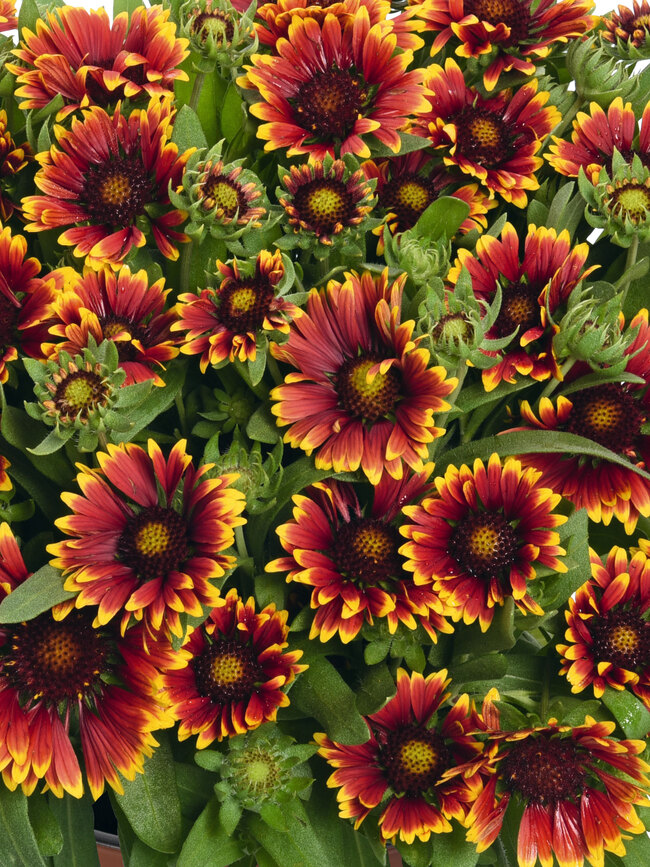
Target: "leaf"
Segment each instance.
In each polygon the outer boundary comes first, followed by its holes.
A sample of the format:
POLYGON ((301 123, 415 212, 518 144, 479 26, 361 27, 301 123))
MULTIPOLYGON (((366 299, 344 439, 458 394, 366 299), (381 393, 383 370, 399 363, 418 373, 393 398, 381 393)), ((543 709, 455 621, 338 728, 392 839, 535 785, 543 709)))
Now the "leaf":
POLYGON ((114 21, 118 14, 125 12, 130 16, 139 6, 143 6, 141 0, 113 0, 113 19, 114 21))
POLYGON ((86 794, 82 799, 76 799, 66 794, 63 798, 58 798, 48 795, 50 809, 57 820, 62 834, 63 846, 60 852, 52 858, 54 867, 99 867, 99 863, 96 840, 94 834, 94 817, 91 796, 86 794))
POLYGON ((383 661, 389 653, 391 642, 387 637, 386 639, 379 639, 369 642, 364 649, 364 660, 367 666, 372 666, 383 661))
POLYGON ((137 838, 134 842, 128 861, 128 867, 169 867, 169 856, 150 848, 137 838))
POLYGON ((171 141, 178 146, 179 153, 183 153, 187 150, 193 147, 198 148, 206 148, 208 144, 199 118, 195 111, 187 104, 182 104, 177 113, 174 122, 171 141))
POLYGON ((42 613, 49 610, 52 606, 75 597, 76 593, 64 590, 63 579, 60 571, 46 564, 5 597, 0 604, 0 623, 18 623, 30 620, 42 613))
POLYGON ((623 857, 623 862, 626 867, 647 867, 650 862, 650 838, 646 832, 635 836, 630 840, 626 840, 624 844, 626 853, 623 857))
POLYGON ((40 12, 35 0, 23 0, 20 4, 18 18, 18 29, 19 35, 22 35, 22 29, 26 27, 35 32, 36 23, 40 18, 40 12))
POLYGON ((244 854, 236 841, 228 836, 220 824, 219 819, 219 804, 215 796, 208 804, 190 830, 183 844, 176 867, 226 867, 238 859, 244 854))
POLYGON ((650 713, 639 699, 631 693, 625 690, 619 691, 607 686, 601 700, 612 714, 627 738, 645 738, 650 729, 650 713))
POLYGON ((337 859, 327 843, 327 838, 315 832, 306 814, 293 817, 285 831, 269 827, 261 818, 251 814, 248 821, 248 826, 251 834, 276 861, 282 867, 341 867, 341 863, 337 859))
MULTIPOLYGON (((398 152, 400 156, 410 152, 424 149, 430 145, 430 141, 425 138, 401 132, 400 133, 400 147, 398 152)), ((374 136, 370 136, 367 140, 371 151, 371 158, 384 157, 394 157, 398 154, 374 136)))
POLYGON ((398 839, 396 843, 396 847, 402 857, 403 863, 412 867, 429 867, 432 863, 432 842, 423 842, 416 838, 413 843, 407 844, 398 839))
POLYGON ((34 832, 39 850, 43 856, 51 856, 59 854, 63 846, 63 837, 57 820, 49 806, 45 796, 35 792, 28 798, 28 812, 30 823, 34 832))
POLYGON ((419 218, 413 229, 421 237, 433 241, 439 240, 443 237, 449 239, 453 237, 469 214, 469 207, 467 203, 457 198, 449 196, 441 196, 429 205, 419 218))
POLYGON ((166 734, 158 732, 156 736, 160 744, 151 757, 145 761, 144 774, 136 774, 134 781, 124 781, 124 795, 115 794, 115 799, 137 836, 147 845, 159 852, 174 853, 180 846, 182 837, 180 801, 176 785, 173 757, 166 734))
POLYGON ((237 88, 232 81, 228 86, 223 102, 220 118, 221 129, 222 133, 229 142, 233 140, 243 125, 245 120, 245 116, 243 103, 237 88))
POLYGON ((67 441, 71 439, 74 434, 74 428, 65 428, 58 431, 54 428, 35 448, 27 448, 27 451, 35 455, 49 455, 57 451, 64 446, 67 441))
POLYGON ((243 812, 241 804, 233 797, 227 797, 221 804, 219 812, 219 820, 227 835, 231 837, 236 829, 243 812))
POLYGON ((309 660, 309 667, 296 682, 291 691, 291 702, 296 708, 313 717, 324 726, 329 737, 338 742, 346 744, 367 742, 369 736, 367 727, 362 717, 356 709, 354 693, 329 661, 321 656, 309 660))
POLYGON ((276 423, 275 418, 271 413, 269 404, 265 403, 257 408, 248 421, 246 428, 246 432, 249 438, 256 441, 268 444, 275 444, 281 437, 281 433, 276 423))
POLYGON ((213 796, 214 777, 201 768, 187 763, 176 761, 175 766, 176 779, 182 815, 190 819, 195 820, 213 796))
POLYGON ((112 440, 117 443, 122 442, 130 442, 136 434, 140 432, 171 406, 182 388, 187 370, 187 364, 171 363, 163 375, 165 386, 153 388, 151 393, 132 414, 133 427, 126 432, 112 433, 112 440))
POLYGON ((432 834, 432 858, 431 863, 437 865, 453 865, 453 867, 475 867, 479 857, 475 845, 466 841, 466 831, 460 826, 453 822, 453 828, 450 833, 432 834))
POLYGON ((47 867, 39 851, 37 841, 29 821, 27 799, 20 788, 12 793, 3 783, 0 787, 0 835, 2 842, 0 849, 0 867, 47 867))

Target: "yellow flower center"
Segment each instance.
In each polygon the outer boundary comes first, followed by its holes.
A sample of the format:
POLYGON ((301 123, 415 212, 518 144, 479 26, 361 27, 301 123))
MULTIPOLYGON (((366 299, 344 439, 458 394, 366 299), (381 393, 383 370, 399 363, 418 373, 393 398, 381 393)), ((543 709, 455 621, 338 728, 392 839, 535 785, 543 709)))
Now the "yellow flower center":
POLYGON ((377 364, 379 359, 369 355, 348 360, 341 368, 335 378, 335 384, 342 407, 352 414, 371 422, 377 421, 380 417, 385 417, 392 411, 400 389, 400 376, 392 367, 385 373, 378 372, 369 381, 367 377, 370 369, 377 364))
POLYGON ((604 446, 620 454, 634 447, 640 432, 641 424, 646 421, 641 402, 619 384, 611 383, 575 392, 570 395, 572 406, 566 425, 567 431, 592 439, 604 446))
POLYGON ((309 204, 313 212, 322 217, 326 217, 330 214, 337 213, 342 209, 346 207, 346 201, 339 191, 334 189, 321 187, 321 188, 313 190, 309 198, 309 204))
POLYGON ((77 378, 66 383, 65 392, 65 399, 72 408, 78 411, 86 407, 91 404, 94 394, 94 390, 91 384, 84 378, 77 378))
POLYGON ((231 220, 239 210, 245 209, 245 200, 239 184, 221 175, 215 177, 208 177, 201 187, 199 194, 202 198, 204 209, 209 210, 215 210, 217 214, 231 220))
POLYGON ((244 313, 248 312, 254 307, 257 302, 258 298, 257 294, 254 288, 247 286, 241 286, 234 290, 230 298, 230 310, 231 314, 244 313))
POLYGON ((609 636, 609 642, 612 649, 618 653, 625 654, 632 654, 638 649, 640 642, 638 631, 634 628, 624 624, 620 624, 611 629, 609 636))
POLYGON ((100 374, 90 370, 69 372, 61 369, 62 378, 56 387, 50 384, 48 388, 52 393, 54 411, 62 422, 71 422, 77 420, 87 421, 88 417, 98 405, 107 405, 110 390, 100 374))
POLYGON ((588 407, 584 414, 585 419, 593 431, 600 434, 615 430, 620 422, 622 417, 622 404, 612 399, 605 399, 601 398, 588 407))
POLYGON ((105 204, 114 206, 124 204, 129 198, 131 194, 131 186, 129 180, 124 174, 118 173, 107 177, 102 183, 100 187, 101 196, 105 204))
POLYGON ((331 556, 342 576, 362 587, 375 586, 389 587, 401 571, 401 564, 398 554, 400 541, 395 527, 381 519, 359 518, 341 524, 338 529, 335 541, 331 551, 331 556))
POLYGON ((635 225, 646 221, 650 206, 650 191, 645 185, 632 182, 615 190, 612 197, 613 201, 611 208, 612 212, 620 219, 628 219, 635 225))
POLYGON ((384 527, 371 524, 359 527, 353 542, 354 553, 359 556, 373 561, 376 563, 384 560, 393 555, 394 551, 394 541, 384 527))
POLYGON ((480 148, 496 148, 500 144, 501 136, 501 130, 498 124, 490 118, 484 116, 473 119, 468 126, 470 133, 480 148))
POLYGON ((168 549, 170 542, 170 534, 168 529, 163 522, 153 521, 140 527, 135 537, 135 547, 140 555, 146 557, 156 557, 168 549))
POLYGON ((431 195, 429 190, 422 184, 411 180, 402 184, 397 191, 397 198, 400 205, 418 212, 423 212, 430 202, 431 195))
POLYGON ((43 640, 38 649, 38 657, 43 668, 59 675, 73 672, 83 652, 77 640, 67 630, 58 632, 53 631, 44 636, 43 640))
POLYGON ((211 673, 214 684, 221 687, 236 683, 242 679, 246 672, 246 667, 244 662, 236 655, 232 653, 227 653, 216 656, 212 661, 211 673))
POLYGON ((414 739, 401 745, 399 752, 399 759, 401 763, 403 771, 411 775, 420 776, 428 773, 431 769, 435 767, 439 760, 438 754, 433 745, 422 740, 414 739))
POLYGON ((461 340, 466 341, 472 337, 473 333, 473 329, 470 323, 463 314, 450 314, 444 317, 437 323, 432 332, 432 337, 436 342, 440 341, 458 344, 461 340))
POLYGON ((469 540, 470 549, 473 556, 483 560, 489 560, 493 555, 498 544, 499 536, 498 532, 492 527, 483 525, 478 525, 471 534, 469 540))
POLYGON ((519 542, 517 534, 511 525, 499 511, 473 512, 469 510, 452 531, 448 543, 448 552, 466 572, 474 576, 488 580, 498 577, 504 570, 508 570, 516 558, 519 542))

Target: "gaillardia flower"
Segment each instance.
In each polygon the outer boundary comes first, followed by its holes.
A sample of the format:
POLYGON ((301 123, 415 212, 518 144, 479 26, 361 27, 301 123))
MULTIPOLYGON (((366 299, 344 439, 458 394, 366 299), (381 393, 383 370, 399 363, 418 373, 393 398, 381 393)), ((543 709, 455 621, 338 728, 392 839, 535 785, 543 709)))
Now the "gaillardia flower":
POLYGON ((650 622, 646 619, 650 604, 650 562, 644 552, 638 551, 628 560, 627 552, 623 548, 613 547, 604 563, 595 551, 590 551, 592 577, 568 601, 568 609, 565 613, 568 627, 564 637, 568 643, 555 646, 562 658, 560 673, 566 676, 575 694, 591 686, 596 698, 601 698, 607 686, 620 690, 630 688, 650 710, 650 622))
POLYGON ((150 379, 159 387, 165 384, 157 371, 164 370, 164 363, 176 357, 180 352, 171 333, 171 326, 177 319, 176 308, 164 309, 170 290, 163 290, 164 278, 151 284, 144 269, 134 273, 125 265, 116 273, 108 269, 97 271, 88 270, 81 276, 71 269, 65 269, 65 287, 56 295, 51 308, 50 341, 55 337, 55 342, 44 343, 43 350, 49 358, 54 359, 63 351, 73 355, 83 352, 91 337, 98 346, 105 338, 114 341, 118 349, 119 363, 126 373, 125 385, 150 379))
POLYGON ((141 225, 150 230, 161 253, 169 259, 179 258, 176 243, 185 240, 185 236, 172 228, 183 221, 185 213, 171 208, 167 187, 178 185, 186 162, 193 150, 179 156, 177 146, 169 140, 172 129, 172 106, 169 100, 152 99, 146 109, 131 110, 128 116, 124 115, 119 104, 112 115, 97 105, 83 111, 83 121, 73 117, 71 130, 56 125, 54 129, 58 144, 36 156, 41 165, 34 182, 45 195, 27 196, 22 201, 27 231, 36 232, 70 226, 58 238, 60 244, 74 247, 74 255, 85 258, 90 266, 100 268, 107 264, 117 268, 133 247, 143 247, 147 239, 141 225))
POLYGON ((230 486, 233 477, 204 478, 211 465, 195 468, 182 440, 175 445, 166 461, 155 441, 149 439, 147 451, 135 444, 107 445, 108 453, 98 453, 99 471, 84 467, 76 478, 82 494, 63 493, 61 497, 72 513, 57 520, 57 527, 71 538, 47 547, 54 558, 50 563, 64 572, 66 590, 78 591, 75 607, 98 606, 93 625, 102 626, 119 614, 123 633, 132 618, 143 621, 150 633, 184 634, 179 614, 201 615, 203 605, 216 605, 220 594, 214 582, 235 564, 234 558, 222 553, 234 543, 234 528, 246 522, 240 515, 246 503, 242 494, 230 486))
POLYGON ((13 213, 15 206, 12 196, 11 183, 14 176, 27 165, 28 157, 32 153, 27 142, 19 147, 15 144, 7 124, 7 115, 5 109, 0 109, 0 221, 5 222, 9 220, 13 213))
POLYGON ((288 651, 287 611, 277 611, 272 603, 256 613, 253 597, 244 602, 233 588, 217 605, 203 623, 191 632, 183 647, 190 657, 187 667, 167 674, 164 678, 163 695, 174 718, 180 721, 178 736, 181 741, 198 734, 197 748, 202 749, 214 741, 255 729, 265 722, 275 720, 278 708, 289 705, 289 698, 283 690, 307 666, 298 664, 302 651, 288 651))
POLYGON ((476 843, 478 853, 492 845, 501 830, 504 815, 510 800, 524 807, 519 829, 517 847, 518 864, 522 867, 534 867, 538 857, 542 865, 552 865, 554 856, 559 867, 580 867, 586 859, 594 867, 603 866, 605 850, 624 857, 623 838, 646 831, 633 806, 647 803, 647 790, 650 783, 646 775, 650 767, 637 756, 647 746, 643 740, 617 740, 610 737, 615 728, 614 722, 597 722, 587 715, 584 725, 559 725, 551 718, 546 726, 511 732, 493 732, 486 748, 486 770, 494 774, 470 809, 466 822, 468 841, 476 843))
POLYGON ((572 245, 569 232, 529 225, 522 256, 520 252, 520 240, 514 227, 506 222, 500 238, 484 235, 477 241, 476 258, 467 250, 459 249, 457 262, 446 278, 455 285, 464 266, 470 274, 474 295, 482 301, 492 302, 499 285, 502 291, 501 306, 495 322, 486 334, 487 338, 504 338, 517 332, 512 344, 495 355, 495 365, 482 371, 483 386, 489 392, 502 382, 515 383, 519 374, 541 382, 551 376, 562 378, 553 349, 553 337, 560 327, 548 318, 562 308, 573 291, 596 267, 584 268, 589 250, 589 244, 572 245))
POLYGON ((12 465, 4 456, 0 455, 0 492, 10 491, 12 487, 12 482, 6 470, 12 465))
POLYGON ((407 559, 404 569, 414 572, 414 583, 428 585, 431 581, 453 620, 469 624, 478 620, 482 631, 487 630, 493 619, 495 607, 511 596, 522 613, 543 614, 542 609, 529 593, 531 583, 536 577, 536 565, 562 572, 568 571, 561 558, 566 552, 559 544, 559 535, 554 529, 566 521, 566 517, 552 512, 562 498, 540 483, 541 473, 523 468, 518 460, 509 457, 502 466, 499 456, 493 453, 486 467, 479 458, 471 469, 466 465, 448 467, 444 477, 435 478, 437 496, 427 497, 418 505, 404 507, 404 512, 414 522, 400 527, 400 531, 409 541, 399 550, 407 559))
POLYGON ((474 177, 488 190, 491 198, 496 194, 518 207, 526 207, 527 191, 536 190, 540 186, 534 174, 543 164, 541 157, 535 156, 542 146, 542 140, 556 125, 562 117, 554 106, 544 107, 549 97, 547 92, 537 92, 537 79, 533 80, 516 91, 504 90, 490 98, 485 98, 475 89, 466 85, 462 71, 453 59, 448 58, 444 68, 435 64, 428 68, 424 83, 428 92, 426 109, 416 109, 412 131, 431 140, 433 148, 440 153, 446 166, 456 166, 464 173, 474 177))
POLYGON ((412 338, 414 322, 400 323, 401 300, 406 274, 389 285, 387 269, 380 275, 347 273, 345 283, 330 282, 325 291, 312 290, 305 314, 292 323, 288 343, 270 346, 273 356, 296 369, 285 377, 285 382, 271 391, 272 409, 279 425, 290 425, 283 439, 310 454, 316 449, 315 466, 340 472, 361 469, 373 485, 378 483, 385 469, 396 480, 402 477, 404 464, 421 473, 428 456, 428 444, 444 432, 435 425, 434 415, 451 408, 446 399, 457 385, 442 366, 429 368, 430 351, 416 346, 412 338))
POLYGON ((425 30, 437 32, 430 54, 436 54, 451 39, 454 44, 461 42, 455 52, 459 57, 483 59, 488 64, 483 77, 486 90, 493 90, 502 72, 512 71, 525 75, 533 75, 539 61, 549 55, 554 44, 580 36, 592 28, 598 19, 587 14, 594 6, 593 0, 543 0, 535 4, 530 0, 430 0, 418 4, 418 14, 425 22, 425 30))
POLYGON ((17 18, 16 13, 15 0, 0 0, 0 32, 17 28, 17 18))
POLYGON ((420 623, 433 641, 437 641, 437 632, 452 632, 452 627, 443 616, 444 608, 431 586, 416 585, 411 576, 404 572, 398 553, 400 539, 397 524, 401 503, 410 501, 427 488, 422 474, 398 481, 384 475, 376 488, 369 514, 365 515, 352 485, 333 481, 316 484, 308 492, 309 496, 295 495, 293 520, 275 529, 288 556, 270 562, 265 569, 271 572, 288 571, 287 581, 312 586, 311 607, 316 610, 309 638, 319 637, 324 643, 338 633, 342 642, 348 643, 358 635, 364 623, 374 624, 374 618, 385 618, 391 635, 396 632, 400 623, 413 630, 420 623))
MULTIPOLYGON (((25 794, 31 794, 42 779, 56 797, 82 797, 85 780, 74 744, 81 750, 87 783, 93 798, 100 797, 106 782, 119 793, 124 792, 120 775, 132 781, 157 744, 151 732, 173 724, 159 700, 161 670, 182 664, 182 655, 173 653, 170 646, 151 642, 146 653, 143 648, 142 625, 137 625, 121 637, 117 629, 105 626, 95 629, 87 612, 74 610, 63 617, 55 610, 46 612, 27 622, 0 625, 0 767, 5 785, 13 791, 20 784, 25 794)), ((5 598, 30 576, 8 524, 0 525, 0 597, 5 598)))
POLYGON ((557 173, 570 177, 577 177, 581 166, 591 183, 597 183, 602 167, 611 175, 613 157, 615 148, 629 163, 637 153, 643 165, 650 168, 650 102, 646 104, 641 122, 640 131, 630 102, 624 104, 621 97, 616 97, 609 106, 606 113, 597 102, 590 103, 590 115, 579 111, 574 122, 570 142, 554 136, 549 149, 551 153, 546 157, 557 173))
POLYGON ((287 155, 308 154, 313 158, 322 160, 327 153, 337 157, 349 153, 368 158, 371 152, 364 137, 370 133, 397 153, 400 147, 399 130, 404 128, 411 112, 425 110, 428 104, 421 88, 422 70, 406 71, 413 58, 412 51, 397 51, 397 37, 382 24, 371 26, 367 8, 362 5, 352 21, 327 14, 322 24, 311 18, 294 17, 289 25, 287 38, 279 38, 274 55, 252 55, 252 66, 244 66, 248 73, 237 81, 240 86, 257 89, 262 100, 250 106, 250 112, 265 122, 258 129, 257 135, 266 141, 265 151, 287 148, 287 155))
POLYGON ((382 810, 378 821, 383 841, 399 839, 410 844, 416 839, 427 842, 432 834, 452 831, 451 818, 464 822, 469 807, 481 790, 482 781, 479 772, 444 780, 443 774, 456 765, 470 761, 481 751, 481 744, 468 733, 471 728, 468 695, 461 695, 447 711, 441 708, 450 695, 444 691, 450 682, 446 669, 426 676, 399 669, 397 675, 397 693, 382 709, 366 718, 369 731, 369 740, 359 745, 344 745, 333 741, 323 733, 316 733, 313 738, 320 746, 319 753, 336 769, 326 785, 341 789, 337 794, 341 818, 353 819, 357 829, 374 808, 382 810))
POLYGON ((646 0, 634 0, 632 8, 621 4, 617 6, 619 11, 613 10, 602 19, 606 29, 602 34, 602 38, 616 46, 621 51, 628 53, 631 58, 638 59, 648 56, 650 27, 650 3, 646 0))
POLYGON ((187 40, 176 38, 176 25, 169 20, 170 10, 154 4, 151 8, 139 7, 129 15, 125 12, 116 15, 111 25, 105 9, 90 10, 69 6, 60 7, 46 14, 46 21, 37 21, 36 34, 26 28, 22 29, 23 42, 13 53, 23 62, 6 65, 17 78, 16 96, 22 99, 20 109, 42 109, 56 96, 62 95, 65 105, 56 118, 60 120, 77 109, 95 105, 107 106, 125 98, 172 96, 174 80, 187 80, 188 75, 178 67, 187 56, 187 40))
POLYGON ((276 331, 288 333, 290 321, 301 314, 301 310, 290 302, 283 299, 280 293, 286 289, 285 268, 280 250, 273 253, 263 250, 257 257, 253 270, 246 262, 239 263, 235 258, 230 265, 217 260, 216 285, 201 290, 198 296, 191 293, 180 294, 179 321, 172 326, 172 331, 187 331, 181 352, 190 355, 201 354, 200 370, 204 373, 209 364, 218 365, 228 360, 254 361, 257 354, 258 333, 276 331))

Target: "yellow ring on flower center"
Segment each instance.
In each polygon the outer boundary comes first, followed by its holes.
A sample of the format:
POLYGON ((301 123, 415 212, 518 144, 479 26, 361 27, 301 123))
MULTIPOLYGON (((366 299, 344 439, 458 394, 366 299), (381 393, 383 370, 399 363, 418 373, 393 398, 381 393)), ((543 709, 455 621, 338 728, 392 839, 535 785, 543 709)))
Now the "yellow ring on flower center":
POLYGON ((139 554, 145 557, 156 557, 168 549, 170 542, 170 534, 168 529, 163 522, 153 521, 142 526, 137 533, 135 540, 135 546, 139 554))
POLYGON ((400 205, 411 209, 417 212, 423 212, 429 203, 430 195, 429 191, 422 185, 411 180, 400 185, 396 192, 396 199, 400 205))
POLYGON ((131 194, 131 185, 128 178, 122 174, 113 174, 106 178, 100 185, 100 194, 104 203, 108 205, 119 205, 125 203, 129 198, 131 194))
POLYGON ((632 653, 639 647, 640 641, 637 631, 632 627, 623 624, 619 624, 611 629, 608 637, 608 641, 612 649, 620 653, 632 653))
POLYGON ((423 775, 429 772, 437 765, 439 758, 437 751, 430 744, 418 739, 414 739, 408 741, 401 745, 399 752, 399 760, 403 771, 416 776, 423 775))
POLYGON ((245 663, 234 654, 228 653, 216 656, 212 662, 210 671, 212 679, 215 685, 220 686, 230 685, 236 683, 242 679, 246 673, 246 668, 245 663))
POLYGON ((584 416, 585 421, 596 432, 603 432, 615 430, 622 419, 622 405, 612 400, 606 400, 600 399, 586 409, 584 416))
POLYGON ((499 544, 499 534, 494 528, 483 525, 479 525, 472 531, 469 541, 469 547, 473 556, 483 560, 490 560, 494 554, 499 544))
POLYGON ((84 378, 78 377, 69 381, 65 386, 64 395, 65 401, 74 409, 79 411, 91 405, 93 402, 94 391, 92 385, 84 378))

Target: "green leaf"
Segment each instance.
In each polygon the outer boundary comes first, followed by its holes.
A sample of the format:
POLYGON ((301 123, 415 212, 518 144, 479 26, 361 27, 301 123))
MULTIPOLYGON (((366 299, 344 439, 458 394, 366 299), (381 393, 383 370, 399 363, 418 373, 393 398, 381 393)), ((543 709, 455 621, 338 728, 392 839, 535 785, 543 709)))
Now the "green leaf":
POLYGON ((364 660, 367 666, 372 666, 383 661, 389 653, 391 642, 387 637, 386 639, 379 639, 369 642, 364 649, 364 660))
POLYGON ((49 609, 54 605, 75 597, 76 593, 64 590, 62 577, 60 571, 46 564, 4 598, 0 604, 0 623, 18 623, 30 620, 49 609))
POLYGON ((321 656, 309 660, 309 668, 301 675, 291 690, 291 702, 294 707, 319 721, 324 727, 329 737, 338 742, 346 744, 362 743, 368 740, 368 729, 361 715, 357 712, 354 693, 329 661, 321 656))
POLYGON ((288 826, 287 823, 287 818, 280 807, 272 802, 266 802, 260 809, 260 815, 262 819, 269 827, 279 831, 286 831, 288 826))
POLYGON ((634 836, 631 840, 626 840, 624 844, 626 853, 623 857, 623 862, 626 867, 647 867, 650 862, 650 838, 647 833, 643 833, 634 836))
POLYGON ((181 850, 176 867, 226 867, 240 858, 244 854, 235 840, 228 836, 219 821, 219 803, 214 797, 200 815, 187 836, 181 850))
POLYGON ((245 113, 243 103, 237 87, 231 82, 228 86, 223 102, 220 118, 221 129, 222 133, 229 142, 233 140, 243 125, 245 120, 245 113))
POLYGON ((508 669, 508 661, 505 655, 498 653, 489 653, 483 654, 477 642, 476 651, 482 655, 461 664, 453 664, 450 672, 454 686, 459 689, 465 683, 478 680, 487 680, 491 678, 497 680, 505 676, 508 669))
POLYGON ((514 605, 512 597, 507 597, 502 606, 495 606, 493 620, 488 631, 482 634, 478 621, 466 626, 454 633, 454 655, 481 653, 481 655, 494 651, 509 649, 515 645, 514 626, 514 605))
POLYGON ((141 0, 114 0, 113 5, 113 21, 119 13, 126 12, 130 16, 139 6, 143 6, 141 0))
POLYGON ((269 404, 265 403, 257 408, 248 421, 246 428, 246 432, 250 439, 260 442, 273 445, 281 438, 281 432, 276 423, 275 418, 271 413, 269 404))
POLYGON ((170 407, 181 390, 183 386, 188 365, 175 362, 170 365, 162 376, 165 381, 164 387, 154 387, 151 393, 132 414, 133 427, 126 432, 113 433, 112 440, 117 443, 122 442, 130 442, 136 434, 140 432, 170 407))
POLYGON ((199 118, 195 111, 187 104, 182 104, 177 113, 174 122, 171 141, 177 145, 181 154, 192 147, 201 148, 207 147, 208 143, 206 138, 199 118))
POLYGON ((445 237, 449 239, 453 237, 469 214, 469 207, 467 203, 457 198, 449 196, 442 196, 431 203, 421 215, 413 229, 420 237, 435 241, 445 237))
POLYGON ((28 800, 28 812, 30 823, 34 832, 39 850, 43 856, 58 855, 63 847, 63 837, 57 820, 49 806, 45 796, 38 793, 33 793, 28 800))
POLYGON ((278 830, 267 825, 262 818, 251 814, 248 820, 248 827, 253 836, 281 867, 341 867, 341 863, 336 858, 327 843, 327 838, 317 833, 305 814, 304 818, 299 815, 289 823, 286 830, 278 830))
POLYGON ((175 766, 176 779, 182 815, 190 819, 195 820, 213 796, 214 777, 198 766, 176 761, 175 766))
MULTIPOLYGON (((428 139, 401 132, 399 134, 401 142, 400 147, 398 152, 400 156, 413 151, 421 150, 429 146, 430 142, 428 139)), ((370 136, 367 140, 371 151, 371 157, 374 159, 378 157, 395 157, 397 153, 374 136, 370 136)))
POLYGON ((431 867, 432 863, 432 845, 431 841, 423 842, 416 838, 413 843, 407 844, 398 839, 396 846, 402 858, 404 864, 410 867, 431 867))
POLYGON ((650 729, 650 713, 639 699, 630 692, 625 690, 619 691, 607 686, 601 700, 612 714, 627 738, 637 739, 645 738, 650 729))
POLYGON ((63 846, 60 852, 52 858, 54 867, 99 867, 98 853, 94 833, 94 817, 92 805, 92 799, 89 794, 80 799, 76 799, 67 794, 62 798, 57 798, 52 795, 48 796, 50 808, 60 827, 63 839, 63 846))
POLYGON ((182 837, 180 801, 176 785, 173 757, 167 735, 159 732, 156 736, 160 743, 153 756, 146 760, 143 774, 136 774, 134 781, 124 781, 124 795, 115 794, 115 799, 137 836, 147 845, 160 852, 173 853, 180 847, 182 837))
POLYGON ((33 448, 28 448, 27 451, 35 455, 49 455, 57 451, 64 446, 67 441, 71 439, 74 434, 74 428, 64 428, 60 430, 52 430, 38 445, 33 448))
POLYGON ((451 833, 432 834, 432 858, 431 863, 437 865, 453 865, 453 867, 475 867, 479 857, 475 845, 466 841, 466 834, 465 829, 454 823, 451 833))
POLYGON ((22 36, 22 29, 26 27, 35 32, 36 23, 40 18, 40 12, 37 3, 33 0, 22 0, 19 10, 18 19, 18 33, 22 36))
POLYGON ((46 867, 46 863, 40 854, 36 838, 29 821, 27 799, 20 788, 12 792, 2 784, 0 788, 0 837, 2 841, 0 849, 0 867, 46 867))
POLYGON ((222 826, 229 837, 231 837, 236 829, 243 812, 241 804, 233 797, 227 797, 221 804, 219 812, 219 819, 222 826))
POLYGON ((128 861, 128 867, 169 867, 170 862, 169 856, 150 848, 137 838, 134 842, 128 861))

